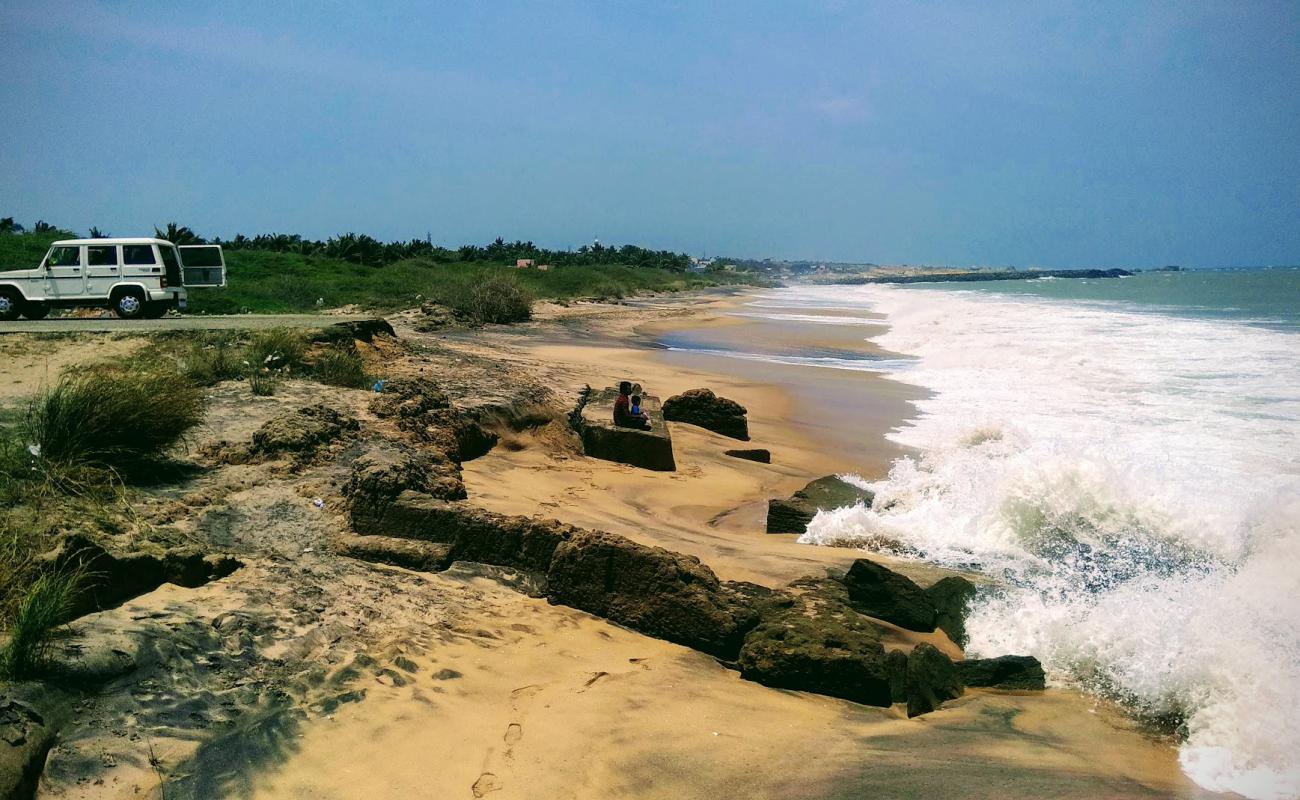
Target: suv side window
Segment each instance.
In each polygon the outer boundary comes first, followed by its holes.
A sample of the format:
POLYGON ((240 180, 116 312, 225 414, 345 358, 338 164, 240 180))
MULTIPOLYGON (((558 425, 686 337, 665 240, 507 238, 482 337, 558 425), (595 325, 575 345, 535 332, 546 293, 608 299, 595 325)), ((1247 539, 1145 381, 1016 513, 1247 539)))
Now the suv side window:
POLYGON ((87 265, 93 267, 114 267, 118 266, 117 250, 116 246, 89 246, 87 249, 87 265))
POLYGON ((123 262, 128 265, 156 265, 156 260, 152 245, 123 245, 123 262))
POLYGON ((80 266, 80 248, 76 246, 62 246, 52 248, 47 260, 47 267, 69 267, 80 266))

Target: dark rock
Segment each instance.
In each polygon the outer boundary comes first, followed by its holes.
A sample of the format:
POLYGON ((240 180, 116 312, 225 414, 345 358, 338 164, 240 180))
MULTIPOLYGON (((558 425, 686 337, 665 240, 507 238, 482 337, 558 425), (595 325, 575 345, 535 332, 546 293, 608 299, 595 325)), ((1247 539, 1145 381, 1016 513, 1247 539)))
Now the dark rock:
POLYGON ((960 696, 964 690, 957 668, 949 658, 929 643, 921 643, 912 650, 907 662, 907 711, 909 718, 935 710, 943 702, 960 696))
POLYGON ((911 580, 873 561, 865 559, 856 559, 843 579, 851 604, 860 612, 911 630, 929 632, 935 629, 936 612, 923 590, 911 580))
POLYGON ((583 531, 558 543, 547 574, 549 600, 601 616, 641 632, 706 652, 724 659, 735 659, 745 633, 758 621, 754 609, 741 594, 722 586, 713 572, 694 557, 638 544, 620 536, 600 531, 583 531))
POLYGON ((613 409, 618 389, 608 389, 587 393, 580 408, 576 410, 572 423, 581 438, 584 452, 588 456, 658 471, 674 471, 675 467, 671 436, 660 412, 658 400, 652 396, 642 396, 642 408, 650 418, 650 428, 646 430, 615 425, 613 421, 613 409))
POLYGON ((754 449, 732 449, 724 451, 725 455, 740 459, 753 461, 766 464, 771 462, 771 454, 769 450, 760 448, 754 449))
POLYGON ((907 699, 908 676, 907 672, 908 658, 908 653, 901 650, 892 650, 887 653, 887 663, 889 674, 891 697, 893 703, 905 703, 907 699))
POLYGON ((668 420, 693 424, 729 437, 742 440, 749 440, 745 407, 736 402, 716 395, 709 389, 694 389, 669 398, 663 405, 664 418, 668 420))
POLYGON ((4 694, 0 694, 0 798, 33 798, 49 751, 56 740, 58 730, 71 717, 73 705, 71 698, 43 687, 29 685, 21 688, 28 689, 39 695, 34 703, 30 698, 16 696, 12 693, 20 688, 12 684, 4 687, 4 694))
POLYGON ((1013 690, 1043 690, 1045 686, 1045 673, 1039 661, 1031 656, 1017 656, 1009 655, 987 659, 970 659, 956 663, 962 682, 967 686, 988 687, 1013 690))
POLYGON ((802 489, 796 492, 794 496, 803 499, 819 510, 829 510, 851 506, 861 503, 869 507, 874 499, 874 493, 869 490, 858 487, 834 475, 830 475, 812 481, 802 489))
POLYGON ((377 516, 364 518, 355 529, 362 535, 385 535, 448 544, 452 546, 451 560, 470 561, 536 571, 544 574, 549 567, 554 550, 560 542, 579 533, 581 529, 554 521, 496 514, 461 503, 448 502, 407 490, 377 516))
POLYGON ((772 687, 813 692, 876 706, 889 706, 892 700, 890 667, 877 626, 847 605, 843 587, 832 581, 802 581, 791 587, 791 591, 761 607, 761 622, 746 635, 738 662, 743 677, 772 687))
POLYGON ((345 342, 358 341, 373 343, 375 336, 382 335, 396 338, 396 333, 389 322, 382 318, 361 319, 336 323, 317 333, 312 339, 317 342, 333 344, 340 344, 345 342))
POLYGON ((785 499, 769 499, 766 528, 768 533, 790 533, 803 534, 817 512, 808 502, 799 498, 785 499))
POLYGON ((954 643, 964 647, 967 640, 964 624, 970 600, 975 596, 977 590, 974 584, 968 580, 959 576, 950 576, 942 579, 924 590, 925 595, 936 611, 936 627, 944 631, 954 643))
POLYGON ((316 404, 280 415, 268 421, 252 435, 252 449, 254 453, 265 455, 289 454, 301 457, 308 456, 324 445, 340 439, 346 435, 359 429, 357 420, 323 404, 316 404))
POLYGON ((788 499, 773 499, 768 502, 767 533, 803 533, 817 512, 855 505, 859 503, 870 506, 874 498, 872 492, 849 483, 832 474, 815 480, 796 492, 788 499))

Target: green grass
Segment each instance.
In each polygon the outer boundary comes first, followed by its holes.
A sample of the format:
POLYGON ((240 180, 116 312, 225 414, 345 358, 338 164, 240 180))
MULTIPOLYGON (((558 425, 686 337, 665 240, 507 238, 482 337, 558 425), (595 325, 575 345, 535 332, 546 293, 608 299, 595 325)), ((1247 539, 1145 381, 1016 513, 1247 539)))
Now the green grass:
POLYGON ((280 328, 255 331, 251 336, 244 357, 253 370, 264 369, 276 372, 296 372, 303 368, 307 347, 307 339, 302 331, 280 328))
POLYGON ((82 578, 80 572, 42 574, 28 585, 8 626, 9 639, 0 650, 0 678, 21 679, 35 676, 43 665, 48 644, 57 627, 67 621, 75 605, 82 578))
POLYGON ((479 262, 442 263, 416 258, 378 267, 364 266, 325 257, 261 251, 228 251, 228 286, 223 289, 196 289, 190 292, 190 313, 301 313, 353 304, 369 310, 387 311, 417 306, 422 298, 474 314, 469 290, 476 286, 520 287, 534 297, 544 299, 621 298, 649 291, 672 291, 755 281, 748 276, 731 274, 701 275, 658 269, 616 265, 555 267, 548 271, 524 270, 479 262))
POLYGON ((364 389, 372 386, 372 378, 367 372, 363 361, 359 355, 349 350, 338 347, 330 347, 321 352, 311 365, 311 372, 320 383, 348 388, 364 389))
POLYGON ((32 403, 20 427, 24 439, 39 449, 40 460, 65 465, 83 465, 104 468, 158 457, 202 420, 203 399, 195 384, 176 371, 87 369, 67 375, 32 403))

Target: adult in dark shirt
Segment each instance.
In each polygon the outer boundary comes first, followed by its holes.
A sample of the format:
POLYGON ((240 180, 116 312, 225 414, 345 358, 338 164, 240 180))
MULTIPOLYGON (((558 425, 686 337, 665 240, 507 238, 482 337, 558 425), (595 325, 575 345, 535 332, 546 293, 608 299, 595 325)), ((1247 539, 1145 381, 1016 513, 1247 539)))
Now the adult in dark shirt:
POLYGON ((615 401, 613 409, 613 421, 616 426, 647 430, 651 427, 648 421, 640 417, 634 417, 630 411, 630 396, 632 389, 631 383, 623 380, 619 385, 619 394, 615 401))

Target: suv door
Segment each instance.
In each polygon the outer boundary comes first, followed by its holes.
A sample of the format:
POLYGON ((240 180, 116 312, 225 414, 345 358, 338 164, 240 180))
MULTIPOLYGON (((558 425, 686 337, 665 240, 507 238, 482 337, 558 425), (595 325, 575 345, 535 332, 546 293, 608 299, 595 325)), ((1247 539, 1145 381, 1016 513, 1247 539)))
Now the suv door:
POLYGON ((119 280, 121 272, 118 245, 87 245, 86 250, 86 293, 93 297, 107 297, 111 289, 119 280))
POLYGON ((45 293, 48 300, 75 299, 85 296, 85 275, 82 267, 84 262, 83 247, 74 245, 61 245, 52 247, 44 262, 45 293))
POLYGON ((226 287, 226 267, 222 248, 218 245, 185 245, 178 247, 183 266, 184 285, 189 288, 201 287, 226 287))

